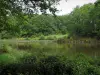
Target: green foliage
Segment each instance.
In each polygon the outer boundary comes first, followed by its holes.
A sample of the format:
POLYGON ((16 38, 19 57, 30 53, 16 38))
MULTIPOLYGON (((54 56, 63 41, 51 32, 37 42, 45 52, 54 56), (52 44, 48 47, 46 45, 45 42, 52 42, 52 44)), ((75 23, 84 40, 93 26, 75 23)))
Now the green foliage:
POLYGON ((99 28, 100 30, 99 22, 100 18, 99 17, 100 13, 99 12, 99 6, 100 8, 99 4, 100 6, 99 0, 96 2, 94 3, 96 4, 93 4, 89 3, 91 4, 86 4, 80 7, 77 6, 68 16, 66 16, 67 21, 66 19, 66 23, 68 30, 68 32, 72 35, 84 37, 96 37, 98 40, 100 38, 99 35, 100 31, 99 28))
POLYGON ((62 21, 58 22, 59 18, 60 17, 55 18, 51 15, 46 15, 48 16, 44 15, 32 15, 30 19, 30 17, 27 16, 29 15, 24 15, 25 20, 19 21, 18 22, 13 22, 15 21, 18 19, 16 17, 15 19, 14 17, 14 21, 12 19, 9 20, 10 25, 12 25, 12 28, 11 31, 12 31, 12 29, 15 31, 11 32, 11 34, 12 32, 16 37, 17 35, 17 34, 22 37, 28 37, 40 35, 38 36, 42 35, 46 35, 45 36, 52 34, 56 34, 56 33, 60 34, 58 33, 65 34, 67 31, 66 26, 63 26, 63 24, 59 25, 62 21), (14 25, 11 24, 15 23, 14 24, 14 25), (13 29, 13 28, 17 28, 15 29, 13 29), (20 26, 17 26, 18 25, 20 26))
POLYGON ((0 43, 0 53, 8 53, 9 51, 8 52, 9 46, 8 45, 4 43, 0 43))
POLYGON ((84 6, 80 7, 77 6, 71 13, 69 16, 68 25, 67 24, 69 33, 79 36, 85 36, 86 37, 91 35, 92 33, 93 28, 91 24, 89 24, 90 22, 90 17, 89 16, 90 12, 94 7, 94 5, 92 4, 85 4, 84 6))
POLYGON ((56 40, 58 38, 55 36, 51 37, 53 36, 49 36, 45 39, 50 40, 56 40))
POLYGON ((42 34, 39 38, 39 40, 45 40, 44 34, 43 36, 42 34))
POLYGON ((94 36, 96 36, 99 40, 100 38, 99 34, 100 32, 100 24, 99 26, 100 20, 100 0, 97 0, 95 3, 94 9, 93 9, 90 13, 91 24, 92 24, 94 28, 93 32, 94 36))
POLYGON ((42 12, 43 14, 47 14, 47 10, 49 10, 49 12, 50 12, 54 15, 56 14, 54 13, 58 10, 57 9, 55 6, 59 3, 60 0, 10 0, 10 1, 8 0, 4 1, 6 0, 1 0, 0 5, 0 34, 2 31, 6 31, 12 35, 13 33, 13 35, 17 35, 20 31, 19 28, 20 30, 20 25, 18 21, 22 21, 21 17, 22 18, 23 18, 23 14, 27 14, 27 15, 31 14, 35 14, 39 12, 42 12), (17 17, 19 18, 17 20, 13 18, 15 18, 15 15, 17 17), (9 16, 10 17, 12 18, 10 18, 12 21, 9 20, 9 16), (11 16, 14 16, 14 17, 13 17, 11 16), (21 20, 18 20, 19 19, 21 20))
MULTIPOLYGON (((40 35, 49 36, 47 35, 60 34, 64 34, 69 33, 69 38, 72 37, 91 37, 95 38, 100 39, 100 24, 99 26, 100 20, 100 1, 98 0, 93 4, 92 3, 86 4, 80 7, 78 6, 69 14, 61 16, 54 17, 53 15, 44 15, 32 14, 32 13, 31 9, 23 10, 24 11, 26 11, 26 13, 23 13, 22 11, 23 8, 21 8, 22 6, 21 4, 19 7, 18 3, 18 0, 13 1, 9 2, 8 0, 6 2, 2 1, 0 4, 0 10, 3 12, 0 12, 0 35, 1 33, 0 37, 3 38, 21 37, 28 37, 37 36, 42 37, 39 39, 45 39, 40 35), (5 5, 7 6, 4 6, 5 5), (4 9, 6 10, 3 10, 4 9), (6 11, 7 10, 9 11, 6 11), (19 13, 16 13, 17 12, 19 13)), ((22 0, 23 4, 27 6, 30 1, 33 5, 36 4, 37 6, 34 6, 33 10, 38 6, 39 6, 42 13, 46 14, 47 10, 51 11, 54 14, 56 10, 55 6, 52 5, 59 3, 58 2, 61 0, 37 0, 39 1, 31 0, 33 1, 27 0, 22 0), (42 5, 41 3, 42 1, 42 5)), ((53 39, 52 37, 48 37, 48 39, 53 39)), ((19 1, 20 4, 22 2, 20 1, 19 1)))
POLYGON ((0 66, 0 74, 2 75, 9 74, 13 75, 17 74, 21 75, 19 74, 26 75, 45 75, 43 74, 50 75, 99 75, 100 73, 100 66, 96 66, 96 64, 91 64, 91 60, 93 62, 95 62, 94 59, 93 59, 82 54, 79 54, 77 55, 72 58, 68 58, 60 56, 49 56, 38 59, 34 56, 32 56, 26 57, 21 59, 21 62, 17 63, 10 64, 8 65, 4 65, 0 66))

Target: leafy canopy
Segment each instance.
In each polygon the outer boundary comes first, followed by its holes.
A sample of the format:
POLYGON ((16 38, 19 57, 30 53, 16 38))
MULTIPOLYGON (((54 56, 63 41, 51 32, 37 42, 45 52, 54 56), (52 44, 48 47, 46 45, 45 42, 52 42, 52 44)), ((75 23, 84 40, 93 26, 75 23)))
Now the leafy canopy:
POLYGON ((48 12, 50 12, 55 15, 55 13, 57 10, 56 6, 59 2, 61 0, 0 0, 0 32, 4 31, 5 29, 5 31, 9 30, 9 26, 7 22, 8 16, 12 15, 16 16, 14 15, 18 16, 22 16, 20 15, 24 13, 27 14, 35 14, 39 12, 44 13, 42 14, 46 14, 48 10, 48 12))

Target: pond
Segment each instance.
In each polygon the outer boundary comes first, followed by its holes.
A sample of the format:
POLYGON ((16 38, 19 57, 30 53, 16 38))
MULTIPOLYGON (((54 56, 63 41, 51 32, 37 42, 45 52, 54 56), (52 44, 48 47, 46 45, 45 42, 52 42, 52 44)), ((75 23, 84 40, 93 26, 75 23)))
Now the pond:
POLYGON ((79 53, 83 53, 87 55, 95 57, 95 56, 99 56, 100 54, 100 45, 96 44, 70 44, 66 43, 65 45, 65 43, 61 44, 59 44, 53 41, 23 41, 25 42, 21 41, 23 42, 20 41, 19 43, 18 41, 14 47, 18 50, 20 51, 21 50, 28 51, 26 52, 31 52, 32 54, 41 55, 68 55, 66 56, 71 55, 73 55, 79 53))
MULTIPOLYGON (((61 55, 70 56, 74 55, 78 53, 82 53, 90 56, 97 57, 95 56, 100 56, 100 45, 93 43, 95 44, 86 44, 88 43, 80 44, 74 44, 70 43, 72 44, 66 43, 67 44, 64 43, 60 44, 54 41, 47 40, 35 41, 26 41, 28 40, 20 41, 13 41, 9 40, 11 41, 6 41, 5 43, 10 46, 11 46, 13 50, 15 50, 19 51, 20 54, 20 51, 24 51, 28 53, 30 53, 37 56, 46 55, 61 55)), ((1 53, 7 53, 4 51, 2 52, 1 50, 1 53)), ((11 52, 10 50, 9 54, 11 52)), ((3 46, 5 47, 7 46, 3 46)), ((7 48, 3 48, 5 49, 7 48)), ((4 44, 4 41, 3 42, 4 44)))

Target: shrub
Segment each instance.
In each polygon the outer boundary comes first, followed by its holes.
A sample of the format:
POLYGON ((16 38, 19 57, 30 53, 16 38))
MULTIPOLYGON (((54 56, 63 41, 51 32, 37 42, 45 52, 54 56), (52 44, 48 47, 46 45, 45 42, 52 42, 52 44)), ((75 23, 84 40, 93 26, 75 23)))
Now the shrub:
POLYGON ((1 44, 0 45, 0 53, 7 53, 8 51, 8 45, 4 43, 3 43, 1 44))
POLYGON ((10 64, 8 65, 0 66, 0 75, 100 75, 100 67, 99 67, 95 64, 92 63, 91 65, 91 61, 95 61, 89 57, 86 56, 82 54, 79 54, 77 55, 72 58, 68 58, 64 57, 64 58, 61 56, 50 56, 39 58, 38 59, 34 56, 26 57, 21 59, 21 62, 17 63, 10 64))
POLYGON ((40 75, 60 75, 64 74, 65 65, 60 61, 58 57, 54 56, 49 56, 49 57, 41 59, 39 65, 39 67, 40 75))
POLYGON ((45 40, 45 39, 44 35, 41 35, 39 39, 40 40, 45 40))
POLYGON ((45 39, 50 40, 55 40, 57 38, 54 36, 55 37, 49 36, 45 39))

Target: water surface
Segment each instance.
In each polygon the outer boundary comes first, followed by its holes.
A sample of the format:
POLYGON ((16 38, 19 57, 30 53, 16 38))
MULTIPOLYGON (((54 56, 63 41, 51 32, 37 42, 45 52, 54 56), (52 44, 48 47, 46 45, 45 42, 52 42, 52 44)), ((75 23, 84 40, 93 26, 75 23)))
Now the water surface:
POLYGON ((39 56, 39 54, 50 55, 73 55, 79 53, 83 53, 90 56, 100 56, 100 45, 96 44, 84 44, 86 43, 82 44, 66 44, 68 43, 64 44, 59 44, 55 42, 51 41, 34 41, 30 42, 19 42, 16 44, 16 48, 19 50, 24 50, 30 52, 34 54, 38 54, 39 56))

